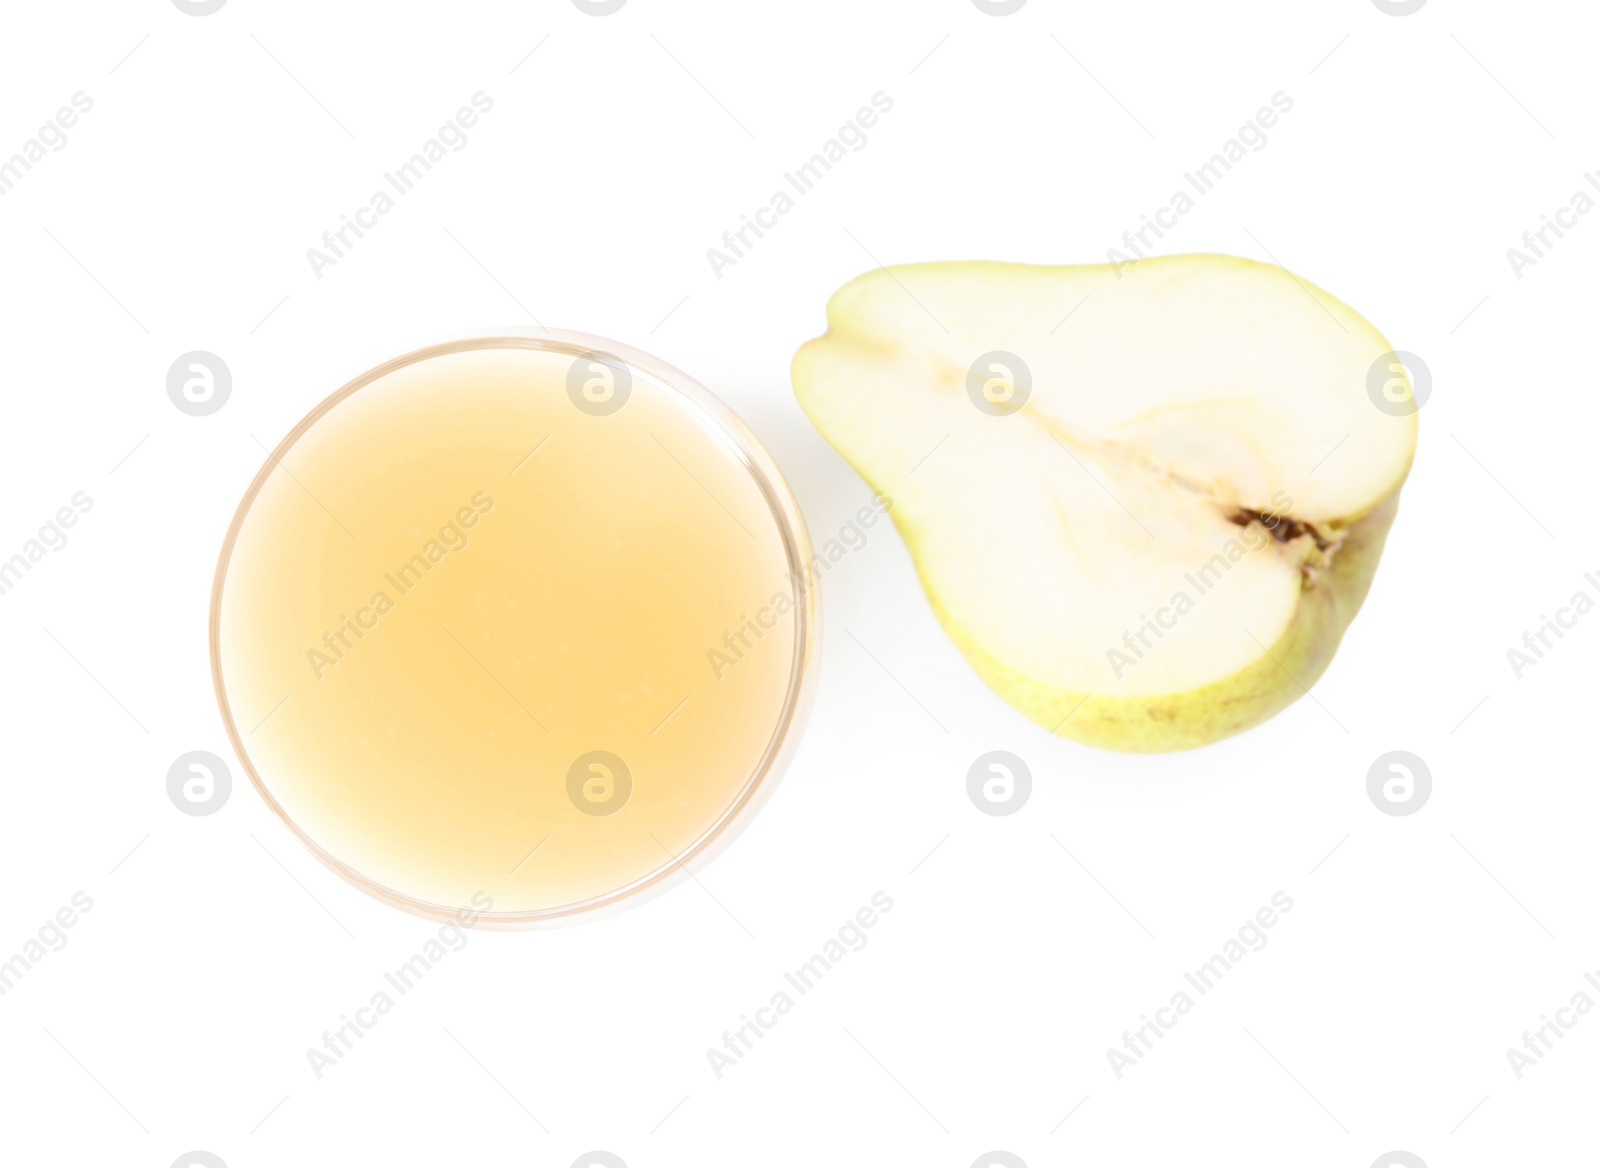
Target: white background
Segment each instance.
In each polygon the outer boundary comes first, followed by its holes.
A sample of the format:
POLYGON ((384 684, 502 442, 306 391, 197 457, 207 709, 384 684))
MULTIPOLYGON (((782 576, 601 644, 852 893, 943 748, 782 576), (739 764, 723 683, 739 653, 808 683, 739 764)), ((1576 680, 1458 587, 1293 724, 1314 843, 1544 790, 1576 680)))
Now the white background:
POLYGON ((198 19, 161 0, 9 6, 0 35, 0 158, 82 89, 95 107, 0 203, 0 307, 5 353, 0 552, 9 557, 77 490, 95 500, 70 537, 0 601, 6 808, 0 819, 0 959, 16 951, 79 889, 95 906, 0 1003, 0 1162, 166 1166, 196 1148, 229 1164, 568 1164, 591 1148, 649 1165, 969 1164, 993 1148, 1046 1164, 1368 1165, 1393 1148, 1440 1166, 1575 1162, 1592 1151, 1600 1017, 1589 1015, 1519 1081, 1504 1054, 1600 970, 1593 707, 1597 614, 1517 681, 1505 652, 1599 571, 1593 480, 1595 215, 1517 279, 1505 255, 1596 168, 1591 9, 1438 0, 1398 18, 1366 1, 1027 5, 1000 19, 959 0, 773 5, 636 1, 601 19, 560 0, 442 4, 239 0, 198 19), (702 879, 608 921, 542 934, 477 933, 319 1082, 304 1053, 434 932, 326 872, 266 810, 227 747, 208 676, 205 616, 218 544, 263 453, 324 395, 377 361, 448 334, 533 320, 637 344, 692 372, 748 419, 790 478, 817 539, 833 533, 869 494, 797 410, 786 369, 835 287, 876 263, 965 258, 1097 262, 1280 89, 1295 107, 1161 245, 1277 260, 1353 305, 1433 373, 1416 462, 1371 596, 1314 693, 1260 728, 1198 752, 1130 757, 1054 740, 989 693, 936 627, 899 538, 884 528, 827 578, 819 696, 799 755, 768 807, 702 879), (479 89, 495 108, 399 207, 319 280, 304 254, 479 89), (1105 1054, 1280 889, 1295 907, 1229 977, 1119 1081, 1105 1054), (719 1081, 705 1055, 879 889, 895 907, 827 979, 719 1081), (737 265, 715 277, 706 251, 881 89, 894 111, 737 265), (994 748, 1017 752, 1034 771, 1032 800, 1009 818, 980 815, 964 793, 967 766, 994 748), (193 348, 217 352, 233 370, 233 398, 213 417, 186 417, 165 396, 167 366, 193 348), (234 766, 233 799, 210 818, 180 815, 164 791, 168 765, 201 748, 234 766), (1369 764, 1393 748, 1427 760, 1435 790, 1417 815, 1380 815, 1364 791, 1369 764))

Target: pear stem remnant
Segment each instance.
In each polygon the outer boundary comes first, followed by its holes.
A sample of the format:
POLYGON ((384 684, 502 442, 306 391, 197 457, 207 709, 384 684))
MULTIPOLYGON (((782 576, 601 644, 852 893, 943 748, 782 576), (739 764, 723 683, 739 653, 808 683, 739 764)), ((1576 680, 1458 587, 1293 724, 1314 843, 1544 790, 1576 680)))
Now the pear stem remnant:
POLYGON ((1300 565, 1306 587, 1313 585, 1322 571, 1326 570, 1344 537, 1336 532, 1326 536, 1315 524, 1286 515, 1246 508, 1238 508, 1228 516, 1229 521, 1244 528, 1255 522, 1266 529, 1278 544, 1287 544, 1303 536, 1311 537, 1316 550, 1308 553, 1300 565))
POLYGON ((1277 542, 1286 543, 1302 535, 1311 535, 1319 550, 1326 550, 1333 545, 1332 541, 1323 536, 1312 524, 1283 515, 1241 507, 1228 517, 1231 522, 1243 527, 1255 522, 1259 523, 1269 531, 1277 542))

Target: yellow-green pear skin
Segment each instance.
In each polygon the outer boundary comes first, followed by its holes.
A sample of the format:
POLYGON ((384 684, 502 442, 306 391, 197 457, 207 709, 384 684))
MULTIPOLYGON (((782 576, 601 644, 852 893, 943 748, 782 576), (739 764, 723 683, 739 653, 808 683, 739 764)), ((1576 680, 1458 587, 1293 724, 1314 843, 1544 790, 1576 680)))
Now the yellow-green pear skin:
POLYGON ((1382 336, 1347 305, 1281 268, 1225 255, 1150 258, 1131 265, 1042 266, 983 262, 906 265, 869 272, 841 288, 828 303, 828 332, 800 347, 791 366, 797 398, 810 419, 874 489, 895 499, 892 515, 944 630, 991 690, 1050 732, 1096 747, 1133 752, 1175 751, 1206 745, 1259 724, 1306 694, 1328 665, 1372 583, 1415 449, 1416 409, 1407 372, 1382 336), (1374 379, 1389 386, 1386 409, 1375 397, 1374 379))
POLYGON ((984 681, 1003 698, 1035 722, 1056 733, 1088 745, 1130 752, 1168 752, 1206 745, 1262 723, 1303 695, 1324 671, 1368 591, 1397 508, 1398 491, 1384 505, 1351 525, 1339 557, 1313 588, 1308 588, 1291 628, 1255 662, 1225 678, 1192 691, 1141 698, 1110 698, 1068 693, 1009 668, 972 643, 943 615, 936 598, 929 597, 946 631, 984 681))

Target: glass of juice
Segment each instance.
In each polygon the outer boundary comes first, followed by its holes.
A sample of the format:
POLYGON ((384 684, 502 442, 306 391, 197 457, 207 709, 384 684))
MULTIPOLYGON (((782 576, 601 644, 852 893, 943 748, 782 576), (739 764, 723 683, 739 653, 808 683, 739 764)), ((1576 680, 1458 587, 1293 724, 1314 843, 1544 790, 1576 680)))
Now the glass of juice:
POLYGON ((421 348, 369 370, 320 403, 272 452, 244 496, 221 549, 210 609, 210 663, 230 741, 263 799, 319 858, 355 885, 396 906, 440 921, 468 910, 493 927, 550 925, 619 908, 696 871, 746 823, 768 795, 796 741, 809 696, 818 627, 808 538, 797 504, 772 459, 735 415, 693 379, 645 354, 597 337, 509 331, 421 348))

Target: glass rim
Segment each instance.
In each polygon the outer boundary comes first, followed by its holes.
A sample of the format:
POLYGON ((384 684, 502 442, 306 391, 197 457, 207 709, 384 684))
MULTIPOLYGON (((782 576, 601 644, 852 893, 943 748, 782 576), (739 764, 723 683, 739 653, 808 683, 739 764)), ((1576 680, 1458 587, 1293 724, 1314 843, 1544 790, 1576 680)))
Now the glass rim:
POLYGON ((474 333, 414 349, 369 368, 317 403, 270 452, 243 495, 223 539, 213 580, 208 617, 208 646, 213 685, 226 733, 237 757, 263 801, 313 855, 348 882, 385 904, 433 921, 480 925, 493 929, 522 930, 596 919, 636 905, 673 887, 714 859, 749 823, 769 798, 797 749, 815 690, 820 611, 810 575, 813 548, 797 500, 773 457, 741 418, 704 385, 675 367, 631 346, 581 332, 513 327, 474 333), (776 525, 795 592, 794 654, 786 696, 765 750, 738 793, 693 842, 644 875, 604 894, 550 908, 519 911, 480 911, 469 906, 447 906, 420 899, 382 884, 329 852, 289 815, 258 772, 234 720, 223 675, 220 636, 223 591, 236 542, 259 492, 298 440, 345 399, 396 371, 441 357, 483 350, 523 350, 614 359, 639 372, 674 400, 754 481, 776 525))

